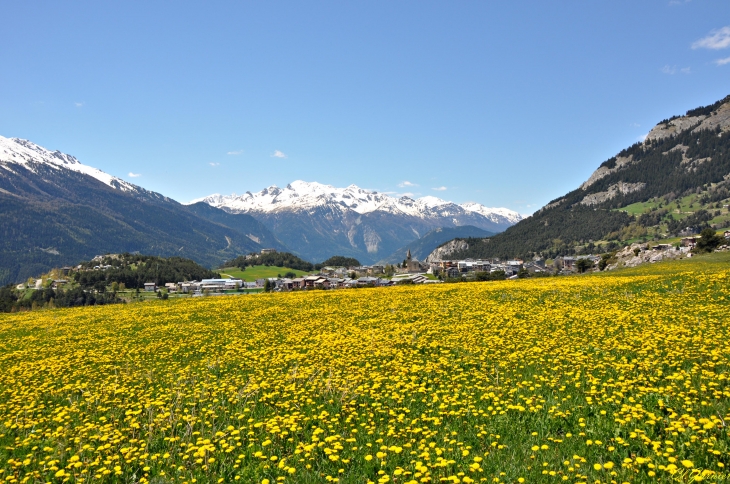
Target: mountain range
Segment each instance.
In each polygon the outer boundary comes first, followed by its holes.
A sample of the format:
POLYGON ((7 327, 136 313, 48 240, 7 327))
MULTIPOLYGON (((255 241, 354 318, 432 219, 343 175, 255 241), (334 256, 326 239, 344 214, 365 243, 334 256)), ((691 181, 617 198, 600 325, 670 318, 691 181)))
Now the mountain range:
POLYGON ((493 237, 468 240, 466 244, 451 244, 458 248, 449 257, 520 257, 527 258, 539 255, 545 258, 591 250, 595 243, 599 252, 624 245, 627 241, 650 237, 662 238, 688 229, 697 231, 703 226, 725 227, 729 224, 727 207, 730 196, 730 95, 712 104, 688 110, 685 115, 663 120, 650 131, 644 141, 638 142, 602 163, 580 187, 552 201, 535 213, 493 237), (633 204, 646 204, 631 210, 626 208, 633 204), (692 197, 688 207, 682 204, 692 197), (700 210, 699 204, 707 208, 700 210))
POLYGON ((74 264, 103 253, 134 252, 154 255, 187 257, 211 267, 240 254, 259 250, 264 246, 286 250, 285 246, 262 224, 249 215, 228 213, 205 204, 183 205, 158 193, 149 191, 79 162, 76 158, 56 151, 50 151, 26 140, 0 137, 0 284, 22 280, 60 266, 74 264))
POLYGON ((217 195, 185 204, 85 165, 71 155, 49 150, 27 140, 0 137, 0 284, 22 280, 60 266, 71 265, 103 253, 136 252, 149 255, 186 257, 212 268, 236 256, 269 248, 292 252, 313 262, 319 262, 335 255, 354 256, 364 263, 372 263, 435 228, 475 225, 497 233, 521 218, 519 214, 505 209, 490 209, 474 203, 459 205, 432 197, 414 200, 407 197, 397 198, 352 186, 342 189, 320 184, 297 181, 282 189, 270 187, 256 194, 225 197, 217 195))
POLYGON ((284 243, 306 259, 320 261, 334 254, 357 258, 364 263, 372 263, 391 255, 395 250, 437 228, 471 226, 493 233, 501 232, 523 218, 519 213, 503 208, 489 208, 476 203, 458 204, 430 196, 414 199, 406 196, 396 197, 351 185, 345 188, 298 180, 282 188, 272 186, 255 193, 224 196, 216 194, 196 200, 192 203, 203 202, 231 213, 243 213, 251 215, 265 225, 284 243))
POLYGON ((556 199, 526 219, 507 209, 491 209, 475 203, 458 204, 432 197, 396 197, 352 185, 343 189, 312 182, 295 181, 283 188, 272 186, 258 192, 227 196, 212 195, 186 205, 105 173, 63 153, 46 149, 26 140, 0 137, 0 284, 21 280, 59 266, 73 264, 107 252, 138 252, 151 255, 188 257, 211 268, 242 254, 269 248, 291 252, 316 263, 335 255, 354 257, 366 264, 382 260, 400 260, 402 249, 430 247, 447 236, 470 237, 468 243, 452 244, 454 257, 550 257, 587 250, 609 250, 637 237, 661 237, 699 226, 730 224, 730 97, 659 122, 644 139, 603 162, 582 186, 556 199), (464 231, 481 230, 497 234, 490 237, 464 231), (692 203, 700 203, 709 210, 692 209, 692 203))

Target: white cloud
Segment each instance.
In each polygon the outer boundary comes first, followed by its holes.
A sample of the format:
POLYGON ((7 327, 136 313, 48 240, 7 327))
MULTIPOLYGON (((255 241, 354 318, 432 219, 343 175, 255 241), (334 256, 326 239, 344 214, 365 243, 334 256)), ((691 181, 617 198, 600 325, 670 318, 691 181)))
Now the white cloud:
POLYGON ((141 177, 141 174, 130 172, 128 174, 129 177, 134 178, 141 177))
POLYGON ((220 164, 221 163, 213 162, 209 162, 208 164, 213 167, 219 166, 220 164))
POLYGON ((436 187, 432 188, 432 190, 439 191, 443 191, 447 190, 447 187, 443 186, 439 186, 441 187, 436 187))
POLYGON ((672 66, 668 65, 665 65, 661 70, 662 73, 670 75, 673 75, 679 72, 683 74, 690 74, 691 72, 691 68, 689 67, 678 69, 676 65, 672 66))
POLYGON ((408 181, 404 181, 400 183, 397 186, 402 188, 407 187, 415 187, 419 185, 408 181))
POLYGON ((234 151, 230 151, 225 154, 229 155, 239 155, 243 154, 244 150, 236 150, 234 151))
POLYGON ((287 155, 282 152, 278 150, 274 150, 276 151, 271 155, 271 157, 282 158, 287 158, 287 155))
POLYGON ((648 135, 648 133, 642 135, 637 138, 638 141, 643 142, 645 141, 648 135))
POLYGON ((719 29, 711 31, 710 34, 703 38, 696 41, 692 44, 692 49, 704 48, 716 50, 730 47, 730 26, 726 26, 719 29))
POLYGON ((718 66, 727 65, 725 64, 730 64, 730 57, 729 57, 722 59, 718 59, 713 62, 718 66))
POLYGON ((82 102, 74 102, 74 105, 77 107, 81 107, 86 103, 82 102))

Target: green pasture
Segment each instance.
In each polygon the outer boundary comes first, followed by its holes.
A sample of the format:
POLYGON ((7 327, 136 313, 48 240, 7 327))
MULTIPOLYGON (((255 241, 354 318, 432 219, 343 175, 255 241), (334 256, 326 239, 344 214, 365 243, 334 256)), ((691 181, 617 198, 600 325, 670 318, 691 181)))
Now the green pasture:
POLYGON ((280 275, 283 277, 287 272, 294 272, 299 277, 307 274, 307 272, 284 267, 259 265, 246 267, 245 271, 243 271, 237 267, 232 267, 219 269, 222 278, 223 277, 229 276, 247 281, 255 281, 256 279, 276 277, 280 275))

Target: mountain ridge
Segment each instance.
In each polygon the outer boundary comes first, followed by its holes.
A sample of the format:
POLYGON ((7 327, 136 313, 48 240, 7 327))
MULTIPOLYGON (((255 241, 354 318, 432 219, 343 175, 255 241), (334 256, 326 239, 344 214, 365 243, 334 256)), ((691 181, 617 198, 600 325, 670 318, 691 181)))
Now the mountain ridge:
POLYGON ((252 239, 251 235, 275 243, 277 239, 254 218, 244 214, 236 216, 212 207, 207 207, 208 214, 196 214, 195 210, 160 194, 146 190, 80 163, 72 156, 48 150, 25 140, 0 137, 0 284, 22 280, 64 265, 72 265, 100 254, 120 252, 139 252, 150 255, 187 257, 212 267, 239 254, 259 250, 263 247, 252 239), (236 228, 224 225, 225 220, 236 228))
POLYGON ((454 251, 450 257, 520 257, 527 258, 537 255, 547 258, 575 253, 580 247, 589 248, 596 242, 605 241, 607 248, 618 247, 640 234, 647 235, 647 227, 651 227, 655 237, 661 238, 660 229, 677 231, 685 217, 691 224, 702 218, 710 221, 714 215, 691 216, 665 208, 672 202, 688 194, 706 192, 708 198, 722 200, 730 189, 730 95, 712 104, 688 110, 686 114, 661 121, 653 128, 643 142, 638 142, 600 164, 587 180, 576 189, 551 201, 533 214, 501 233, 487 239, 469 239, 468 244, 454 245, 463 248, 454 251), (652 214, 643 214, 639 217, 619 209, 635 203, 645 202, 650 199, 658 200, 652 214))
POLYGON ((461 210, 479 214, 497 224, 512 224, 522 219, 523 215, 505 208, 489 208, 475 202, 459 204, 431 196, 426 196, 415 199, 407 196, 395 197, 376 191, 363 189, 353 184, 344 188, 340 188, 315 182, 297 180, 290 183, 283 189, 273 185, 255 193, 248 191, 241 195, 226 195, 214 194, 194 200, 188 203, 204 202, 213 206, 235 212, 273 212, 285 210, 304 210, 330 204, 340 205, 361 214, 378 211, 424 217, 437 214, 444 216, 452 215, 448 210, 461 210))
POLYGON ((375 191, 363 189, 355 185, 340 188, 315 182, 296 180, 282 189, 274 185, 257 192, 225 196, 217 194, 195 200, 190 203, 206 203, 229 212, 250 214, 260 221, 286 245, 300 256, 313 262, 325 260, 334 253, 355 258, 366 264, 373 263, 391 255, 395 250, 435 229, 447 227, 474 226, 491 233, 501 232, 523 217, 516 212, 502 208, 494 209, 472 202, 461 205, 431 196, 414 199, 406 196, 394 197, 375 191))

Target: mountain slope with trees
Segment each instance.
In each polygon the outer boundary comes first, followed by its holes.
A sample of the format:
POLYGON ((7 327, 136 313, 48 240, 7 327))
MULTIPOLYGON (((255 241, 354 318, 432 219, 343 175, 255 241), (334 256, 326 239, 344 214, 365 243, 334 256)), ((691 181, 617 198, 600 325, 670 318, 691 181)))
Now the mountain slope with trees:
POLYGON ((727 198, 730 185, 730 96, 713 104, 688 111, 685 116, 678 116, 662 121, 649 134, 644 142, 634 144, 603 163, 582 186, 551 202, 534 214, 501 233, 489 238, 468 240, 468 249, 453 253, 454 258, 473 257, 528 258, 539 254, 545 258, 574 253, 581 247, 589 246, 598 241, 605 241, 608 247, 616 246, 643 232, 648 225, 663 230, 665 235, 675 235, 691 224, 696 230, 708 222, 713 216, 692 213, 693 221, 678 209, 638 216, 618 209, 638 203, 656 199, 658 205, 664 206, 691 194, 700 194, 708 200, 720 200, 727 198))

